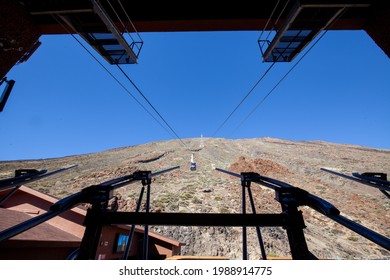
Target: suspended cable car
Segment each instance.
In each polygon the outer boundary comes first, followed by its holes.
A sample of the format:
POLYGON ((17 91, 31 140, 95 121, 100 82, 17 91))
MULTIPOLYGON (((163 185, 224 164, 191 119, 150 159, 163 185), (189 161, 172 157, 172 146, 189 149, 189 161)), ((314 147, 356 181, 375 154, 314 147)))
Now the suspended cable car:
POLYGON ((190 169, 191 171, 195 171, 196 169, 196 163, 194 161, 194 156, 192 153, 191 158, 190 165, 190 169))
POLYGON ((190 169, 191 171, 195 171, 196 169, 196 163, 195 162, 191 162, 190 165, 190 169))

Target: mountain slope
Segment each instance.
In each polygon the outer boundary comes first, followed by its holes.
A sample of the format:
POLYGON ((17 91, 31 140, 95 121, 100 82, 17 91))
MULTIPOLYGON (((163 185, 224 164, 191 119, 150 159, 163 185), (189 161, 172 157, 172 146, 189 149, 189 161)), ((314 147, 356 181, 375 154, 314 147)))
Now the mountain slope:
MULTIPOLYGON (((182 168, 153 178, 151 197, 151 210, 158 212, 225 213, 241 213, 241 187, 239 178, 215 171, 216 167, 236 172, 251 171, 286 182, 327 200, 338 208, 343 215, 388 237, 390 236, 390 201, 376 189, 323 172, 319 168, 324 167, 349 174, 353 172, 382 172, 390 174, 390 151, 356 146, 335 144, 323 142, 298 142, 269 138, 233 140, 209 138, 203 139, 205 148, 199 149, 200 139, 185 139, 184 141, 191 151, 182 146, 178 140, 167 141, 116 149, 98 153, 45 160, 0 162, 0 178, 13 177, 13 171, 19 168, 54 169, 76 163, 79 167, 28 185, 34 188, 60 198, 76 192, 85 187, 140 170, 148 170, 155 172, 178 165, 182 168), (197 165, 197 171, 190 171, 189 164, 192 152, 197 165)), ((308 208, 302 206, 306 227, 305 232, 309 248, 319 258, 366 259, 389 258, 390 253, 380 247, 308 208)), ((153 227, 154 231, 173 237, 187 244, 182 250, 182 254, 193 255, 222 255, 234 259, 242 258, 240 228, 214 227, 167 227, 153 227)), ((263 228, 262 232, 267 254, 277 256, 289 256, 288 242, 284 230, 280 228, 263 228)), ((280 213, 280 206, 275 200, 272 190, 253 184, 252 188, 257 213, 280 213)), ((142 184, 133 184, 116 191, 121 211, 133 211, 142 184)), ((255 230, 248 227, 248 250, 250 259, 257 259, 261 256, 255 230)))

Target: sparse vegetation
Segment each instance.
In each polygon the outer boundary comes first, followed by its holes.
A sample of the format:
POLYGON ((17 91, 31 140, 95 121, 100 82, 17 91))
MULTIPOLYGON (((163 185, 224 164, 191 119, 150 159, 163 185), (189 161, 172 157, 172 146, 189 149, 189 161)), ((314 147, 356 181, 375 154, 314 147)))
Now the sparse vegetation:
POLYGON ((347 239, 354 242, 358 241, 358 238, 355 236, 348 236, 347 239))
POLYGON ((184 193, 180 195, 180 198, 184 200, 188 200, 192 198, 193 198, 193 194, 189 193, 184 193))
POLYGON ((197 204, 202 204, 202 200, 195 196, 194 198, 193 196, 192 203, 197 204))
POLYGON ((218 209, 220 213, 230 213, 230 209, 228 207, 224 206, 220 206, 218 209))
MULTIPOLYGON (((176 140, 141 145, 92 154, 55 159, 27 161, 0 162, 1 178, 11 177, 15 169, 30 168, 54 170, 70 164, 78 164, 77 168, 27 185, 42 192, 59 197, 75 193, 88 186, 130 174, 138 170, 159 171, 180 164, 180 169, 154 177, 152 182, 151 205, 152 211, 170 212, 215 213, 241 213, 241 183, 239 178, 215 171, 216 167, 239 173, 246 169, 297 186, 325 199, 339 209, 344 216, 361 224, 374 229, 389 237, 390 233, 389 200, 378 190, 320 171, 321 167, 332 169, 345 173, 375 171, 390 174, 390 151, 365 148, 354 146, 332 144, 324 142, 297 142, 268 138, 261 139, 230 140, 222 139, 205 139, 205 148, 194 152, 194 157, 197 164, 197 171, 189 171, 190 153, 176 140)), ((302 206, 307 227, 305 231, 309 248, 320 258, 357 259, 371 258, 376 259, 390 258, 390 253, 379 248, 371 242, 346 230, 329 219, 302 206)), ((241 228, 187 227, 157 227, 160 233, 188 244, 182 248, 182 254, 203 255, 225 255, 233 259, 241 258, 241 228)), ((263 228, 262 232, 269 257, 287 256, 290 254, 286 235, 282 228, 263 228)), ((258 213, 273 213, 281 211, 273 191, 254 183, 252 189, 258 213)), ((141 182, 137 182, 115 191, 120 199, 120 211, 133 211, 141 188, 141 182)), ((251 251, 250 255, 259 257, 260 253, 255 230, 248 230, 248 245, 251 251)), ((198 139, 185 139, 197 149, 199 143, 198 139)))

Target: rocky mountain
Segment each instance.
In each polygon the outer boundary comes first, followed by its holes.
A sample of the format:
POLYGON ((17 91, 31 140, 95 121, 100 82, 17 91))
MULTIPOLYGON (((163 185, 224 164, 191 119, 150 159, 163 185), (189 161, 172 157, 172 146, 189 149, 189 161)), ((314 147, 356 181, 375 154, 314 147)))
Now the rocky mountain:
MULTIPOLYGON (((178 140, 165 141, 115 149, 98 153, 51 159, 0 162, 0 178, 12 177, 15 169, 29 168, 53 170, 71 164, 79 164, 76 168, 27 185, 56 197, 62 198, 78 191, 85 187, 132 173, 138 170, 148 170, 155 172, 176 166, 180 168, 153 178, 151 189, 151 211, 158 212, 223 213, 241 213, 241 187, 239 178, 216 171, 216 167, 237 173, 251 171, 282 181, 303 189, 328 201, 338 208, 342 215, 390 238, 390 201, 379 190, 324 172, 319 168, 326 168, 349 174, 353 172, 381 172, 390 174, 390 151, 357 146, 335 144, 318 141, 309 142, 299 141, 290 141, 268 138, 232 140, 212 138, 203 139, 204 147, 200 148, 200 139, 184 139, 185 147, 178 140), (192 153, 197 166, 196 171, 190 171, 189 164, 192 153)), ((347 259, 390 259, 390 252, 307 207, 300 207, 304 215, 306 227, 305 234, 309 248, 318 258, 347 259)), ((186 243, 182 250, 182 255, 201 255, 224 256, 234 259, 242 258, 241 237, 241 228, 219 227, 190 227, 154 226, 151 230, 171 237, 186 243)), ((289 248, 286 233, 281 227, 261 228, 267 254, 271 256, 289 256, 289 248)), ((257 213, 281 213, 280 204, 275 201, 275 194, 273 190, 254 184, 252 188, 257 213)), ((119 198, 119 211, 134 211, 141 184, 132 184, 115 191, 115 195, 119 198)), ((255 229, 248 227, 248 251, 250 259, 259 259, 261 255, 255 229)))

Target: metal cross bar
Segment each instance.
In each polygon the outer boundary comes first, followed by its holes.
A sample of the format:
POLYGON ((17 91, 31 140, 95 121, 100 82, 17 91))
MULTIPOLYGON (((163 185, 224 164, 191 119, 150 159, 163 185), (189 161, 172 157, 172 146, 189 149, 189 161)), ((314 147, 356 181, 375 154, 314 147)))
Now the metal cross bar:
POLYGON ((117 28, 114 23, 98 1, 94 0, 91 0, 91 1, 93 5, 94 12, 97 13, 106 26, 112 33, 119 43, 124 49, 131 59, 136 63, 138 58, 137 56, 117 28))
POLYGON ((236 227, 249 226, 272 227, 285 226, 287 222, 287 215, 283 213, 273 214, 247 214, 203 213, 156 213, 152 212, 148 213, 122 212, 100 212, 93 216, 89 216, 85 223, 95 223, 100 225, 117 224, 145 224, 163 226, 221 226, 236 227))
POLYGON ((13 188, 9 192, 0 199, 0 206, 9 198, 23 185, 55 174, 69 169, 78 166, 76 165, 70 165, 72 166, 65 167, 49 173, 45 173, 48 171, 46 170, 24 169, 20 169, 15 171, 15 177, 13 178, 4 179, 0 181, 0 190, 8 189, 13 188))
POLYGON ((361 175, 357 173, 353 173, 354 176, 351 176, 341 173, 331 170, 323 168, 320 169, 320 170, 339 176, 350 180, 364 184, 382 190, 386 191, 390 191, 390 182, 383 180, 371 177, 370 176, 368 181, 368 176, 361 176, 361 175))
POLYGON ((0 96, 0 112, 2 112, 8 99, 11 92, 14 86, 15 82, 14 80, 8 80, 5 78, 4 78, 0 81, 0 85, 4 82, 6 82, 6 85, 3 92, 0 96))
POLYGON ((46 174, 47 170, 42 170, 24 169, 16 170, 15 173, 16 176, 12 178, 8 178, 6 179, 0 180, 0 190, 17 187, 32 182, 39 180, 44 178, 61 172, 75 167, 79 165, 75 164, 47 173, 46 174), (22 171, 25 170, 25 172, 22 171))

